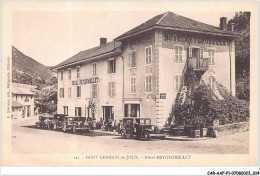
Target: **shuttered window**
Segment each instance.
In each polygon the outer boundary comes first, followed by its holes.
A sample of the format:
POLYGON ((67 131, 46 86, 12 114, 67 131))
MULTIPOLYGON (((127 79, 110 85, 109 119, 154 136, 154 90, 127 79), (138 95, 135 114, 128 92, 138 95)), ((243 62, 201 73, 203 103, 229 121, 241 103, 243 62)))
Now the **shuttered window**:
POLYGON ((136 76, 131 76, 130 79, 130 93, 133 93, 131 94, 136 93, 136 76))
POLYGON ((97 71, 96 73, 96 67, 97 63, 93 63, 92 65, 93 69, 93 76, 96 76, 97 71))
POLYGON ((61 72, 61 81, 63 81, 63 69, 61 72))
POLYGON ((148 47, 146 47, 145 50, 145 54, 146 64, 151 64, 152 60, 152 47, 150 46, 148 47))
POLYGON ((145 80, 145 92, 152 92, 152 75, 146 75, 145 80))
POLYGON ((69 68, 68 71, 68 79, 71 80, 71 68, 69 68))
POLYGON ((64 88, 60 88, 60 93, 59 91, 60 95, 60 98, 64 98, 64 88))
POLYGON ((174 49, 175 53, 174 60, 176 63, 182 63, 183 62, 183 58, 182 54, 183 48, 182 46, 175 46, 174 49))
POLYGON ((115 96, 115 82, 109 82, 108 95, 111 97, 115 96))
POLYGON ((215 50, 213 49, 208 49, 208 53, 209 63, 208 64, 214 65, 215 63, 215 50))
POLYGON ((130 51, 130 57, 129 55, 130 59, 129 57, 130 61, 130 66, 131 68, 135 68, 136 66, 136 51, 130 51))

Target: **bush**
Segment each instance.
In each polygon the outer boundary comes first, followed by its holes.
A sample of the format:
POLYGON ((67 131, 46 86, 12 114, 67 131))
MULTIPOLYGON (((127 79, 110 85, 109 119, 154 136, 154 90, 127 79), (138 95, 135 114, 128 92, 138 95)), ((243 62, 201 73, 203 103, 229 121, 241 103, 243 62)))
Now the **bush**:
POLYGON ((244 100, 240 100, 230 95, 230 94, 225 87, 216 81, 216 86, 219 97, 214 93, 211 88, 202 81, 200 83, 195 79, 192 78, 194 74, 193 75, 191 70, 191 77, 189 80, 186 92, 180 94, 177 98, 172 110, 171 116, 175 122, 175 123, 180 124, 192 125, 194 129, 199 129, 211 125, 214 119, 218 119, 221 125, 239 122, 249 121, 249 102, 244 100))

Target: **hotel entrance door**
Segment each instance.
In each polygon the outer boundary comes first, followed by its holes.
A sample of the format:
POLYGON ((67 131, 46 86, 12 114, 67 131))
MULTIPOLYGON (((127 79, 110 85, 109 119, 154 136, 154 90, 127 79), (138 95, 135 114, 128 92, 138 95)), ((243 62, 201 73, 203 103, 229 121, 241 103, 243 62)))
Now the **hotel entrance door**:
POLYGON ((114 107, 112 106, 103 106, 103 120, 106 122, 110 121, 109 120, 109 119, 114 120, 114 107))

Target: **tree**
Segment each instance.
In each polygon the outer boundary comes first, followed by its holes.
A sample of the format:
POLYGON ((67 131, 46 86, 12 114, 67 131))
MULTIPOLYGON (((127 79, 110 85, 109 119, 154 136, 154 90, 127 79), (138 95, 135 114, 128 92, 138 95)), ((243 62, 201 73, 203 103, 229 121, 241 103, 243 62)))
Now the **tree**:
POLYGON ((236 39, 235 49, 236 65, 236 93, 238 98, 241 99, 249 101, 250 97, 250 19, 251 13, 249 12, 236 12, 235 16, 230 20, 228 22, 228 30, 231 30, 232 26, 232 22, 234 25, 234 31, 239 33, 243 35, 240 38, 236 39))

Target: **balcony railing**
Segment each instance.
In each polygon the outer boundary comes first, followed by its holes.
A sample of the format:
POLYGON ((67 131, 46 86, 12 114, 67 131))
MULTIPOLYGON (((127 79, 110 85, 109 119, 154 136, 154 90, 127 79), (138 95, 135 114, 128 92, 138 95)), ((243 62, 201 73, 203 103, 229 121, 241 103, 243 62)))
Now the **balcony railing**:
POLYGON ((189 58, 188 61, 190 67, 191 65, 196 72, 196 70, 199 71, 207 71, 208 69, 208 58, 199 58, 201 59, 195 58, 189 58))

